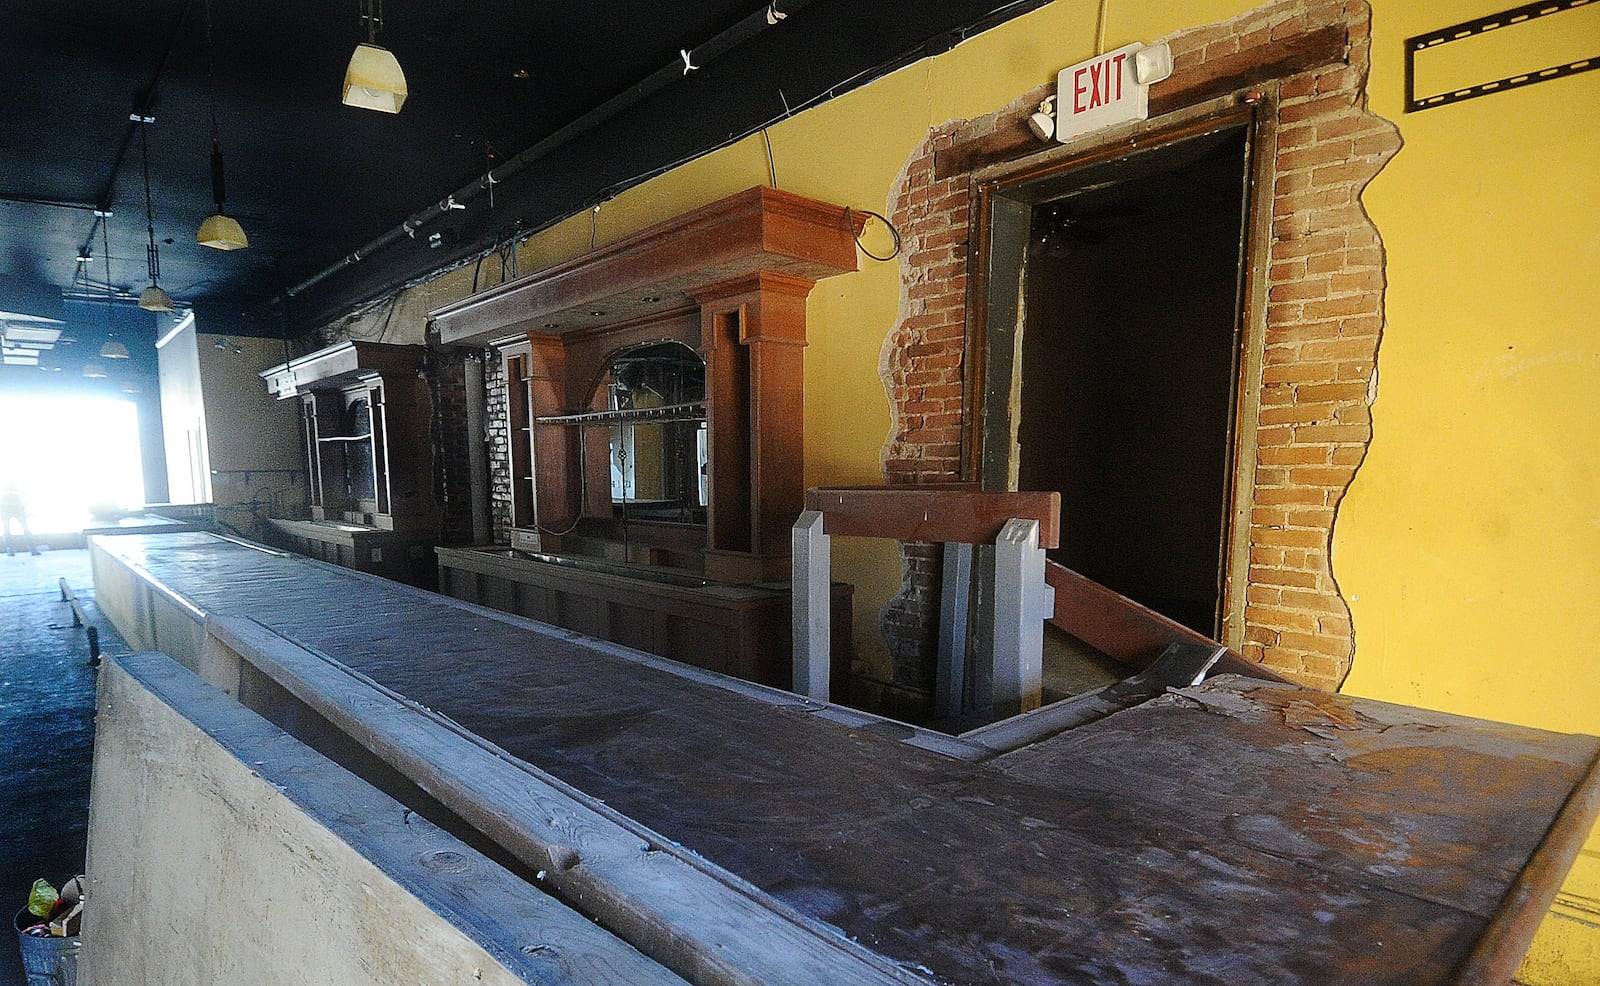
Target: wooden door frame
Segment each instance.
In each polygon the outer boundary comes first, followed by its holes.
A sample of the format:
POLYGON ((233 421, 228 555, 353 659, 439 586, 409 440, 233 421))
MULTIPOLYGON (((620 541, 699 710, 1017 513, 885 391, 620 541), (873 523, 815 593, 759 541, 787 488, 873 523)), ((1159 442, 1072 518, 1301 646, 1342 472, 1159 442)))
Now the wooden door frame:
POLYGON ((995 276, 996 250, 1020 253, 1026 242, 996 242, 997 204, 1019 202, 1007 193, 1058 175, 1223 130, 1244 127, 1249 147, 1238 334, 1232 415, 1230 464, 1219 570, 1220 640, 1237 651, 1244 643, 1252 511, 1254 507, 1261 386, 1267 322, 1267 275, 1270 255, 1276 151, 1277 87, 1275 82, 1168 113, 1156 119, 1116 128, 1015 161, 993 165, 973 172, 968 180, 973 224, 967 283, 962 477, 991 489, 1016 489, 1017 469, 1014 441, 1007 444, 1003 459, 985 443, 993 400, 1005 400, 1007 429, 1015 436, 1019 373, 1010 372, 1005 395, 991 393, 989 314, 993 303, 999 317, 1022 320, 1020 282, 1005 295, 995 276))

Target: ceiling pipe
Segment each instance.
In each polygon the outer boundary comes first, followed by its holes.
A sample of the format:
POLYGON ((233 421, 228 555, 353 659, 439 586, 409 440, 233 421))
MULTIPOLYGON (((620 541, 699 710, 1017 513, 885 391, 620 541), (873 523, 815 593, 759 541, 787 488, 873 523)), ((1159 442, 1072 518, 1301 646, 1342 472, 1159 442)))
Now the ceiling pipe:
MULTIPOLYGON (((535 161, 680 80, 688 73, 685 59, 679 58, 539 141, 484 176, 460 188, 332 264, 283 291, 289 299, 303 293, 329 277, 414 233, 423 225, 458 208, 490 187, 520 172, 535 161)), ((773 27, 781 25, 784 18, 810 5, 814 0, 776 0, 699 45, 687 50, 698 66, 706 64, 773 27), (768 16, 776 7, 783 17, 768 16)))
POLYGON ((0 193, 0 202, 39 206, 82 211, 94 211, 102 209, 99 205, 91 203, 51 199, 32 196, 0 193))

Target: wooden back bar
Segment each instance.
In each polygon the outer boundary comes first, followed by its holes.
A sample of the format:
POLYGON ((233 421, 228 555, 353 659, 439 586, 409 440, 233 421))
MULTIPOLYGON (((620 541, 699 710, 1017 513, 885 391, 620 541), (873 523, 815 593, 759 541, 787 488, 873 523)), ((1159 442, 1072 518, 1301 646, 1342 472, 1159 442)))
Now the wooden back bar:
POLYGON ((1054 548, 1059 544, 1060 493, 1054 492, 983 492, 974 484, 932 484, 923 486, 879 487, 820 487, 807 490, 804 507, 821 512, 828 535, 890 538, 902 541, 947 542, 974 544, 993 543, 1008 519, 1037 520, 1040 525, 1039 547, 1054 548))

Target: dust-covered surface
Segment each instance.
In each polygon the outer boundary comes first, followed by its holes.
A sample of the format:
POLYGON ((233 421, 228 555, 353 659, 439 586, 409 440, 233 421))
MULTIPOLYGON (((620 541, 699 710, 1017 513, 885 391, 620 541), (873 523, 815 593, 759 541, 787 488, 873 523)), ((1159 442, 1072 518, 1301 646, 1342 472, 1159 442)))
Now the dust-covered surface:
POLYGON ((118 538, 115 548, 209 613, 249 617, 372 676, 891 958, 951 984, 1448 983, 1596 756, 1597 742, 1230 677, 1180 691, 983 764, 965 763, 629 661, 611 649, 531 630, 438 598, 193 535, 118 538))

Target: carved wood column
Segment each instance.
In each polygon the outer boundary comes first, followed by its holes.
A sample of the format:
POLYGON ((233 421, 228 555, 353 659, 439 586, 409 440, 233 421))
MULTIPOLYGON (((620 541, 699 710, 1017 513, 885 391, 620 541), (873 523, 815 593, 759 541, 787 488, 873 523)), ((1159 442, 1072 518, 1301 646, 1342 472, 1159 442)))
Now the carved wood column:
MULTIPOLYGON (((580 484, 577 471, 580 467, 575 430, 562 426, 536 424, 537 417, 563 414, 568 410, 566 352, 565 341, 559 336, 529 333, 526 400, 531 442, 531 471, 537 523, 543 529, 564 530, 572 524, 581 508, 578 499, 580 484)), ((511 385, 521 385, 521 381, 507 381, 511 385)))
POLYGON ((786 579, 791 527, 803 501, 803 351, 806 344, 806 299, 815 281, 769 272, 759 273, 690 290, 691 297, 701 306, 703 347, 708 371, 707 415, 711 450, 711 493, 706 570, 708 577, 741 580, 786 579))

